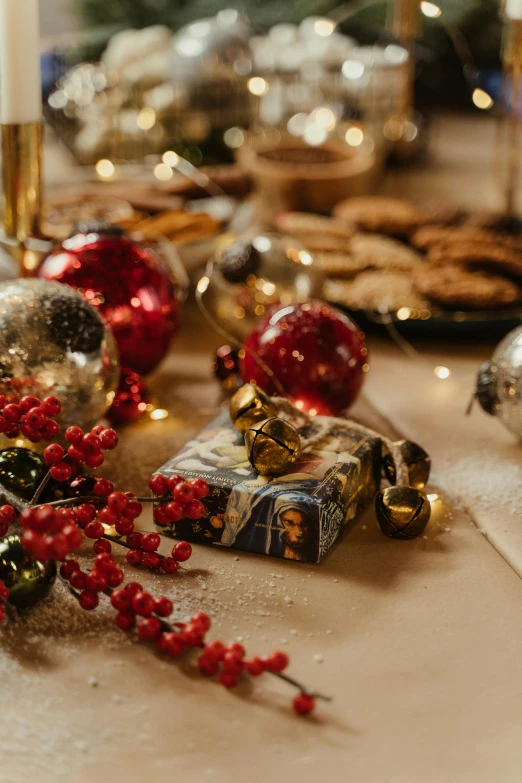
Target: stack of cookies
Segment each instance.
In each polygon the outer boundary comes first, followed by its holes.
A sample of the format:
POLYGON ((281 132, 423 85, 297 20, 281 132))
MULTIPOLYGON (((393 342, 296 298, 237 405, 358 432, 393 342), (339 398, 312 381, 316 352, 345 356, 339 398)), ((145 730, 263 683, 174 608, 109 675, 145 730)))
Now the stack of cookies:
POLYGON ((444 205, 418 206, 408 201, 385 197, 369 196, 348 199, 336 204, 331 218, 302 213, 284 213, 275 218, 276 227, 295 236, 311 251, 327 277, 326 297, 353 309, 362 309, 383 313, 408 308, 422 318, 429 317, 433 309, 456 310, 484 310, 514 308, 522 304, 522 233, 508 226, 503 216, 476 212, 472 213, 444 205))
MULTIPOLYGON (((218 236, 224 221, 200 209, 186 208, 186 201, 208 197, 208 190, 175 171, 168 182, 143 179, 125 179, 106 182, 86 182, 49 195, 44 208, 42 229, 46 237, 61 240, 69 236, 77 222, 103 219, 137 234, 147 241, 155 241, 161 237, 167 237, 177 247, 218 236)), ((202 183, 208 180, 212 191, 233 197, 242 197, 248 193, 251 187, 249 177, 237 165, 203 166, 199 171, 202 183)))

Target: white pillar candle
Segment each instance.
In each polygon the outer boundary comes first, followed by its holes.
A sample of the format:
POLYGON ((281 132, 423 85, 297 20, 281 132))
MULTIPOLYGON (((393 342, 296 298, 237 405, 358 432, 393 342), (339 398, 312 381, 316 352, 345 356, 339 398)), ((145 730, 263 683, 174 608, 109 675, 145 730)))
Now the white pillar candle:
POLYGON ((39 122, 42 116, 39 26, 38 0, 0 0, 0 122, 6 124, 39 122))
POLYGON ((522 20, 522 0, 507 0, 505 8, 505 11, 507 18, 515 20, 522 20))

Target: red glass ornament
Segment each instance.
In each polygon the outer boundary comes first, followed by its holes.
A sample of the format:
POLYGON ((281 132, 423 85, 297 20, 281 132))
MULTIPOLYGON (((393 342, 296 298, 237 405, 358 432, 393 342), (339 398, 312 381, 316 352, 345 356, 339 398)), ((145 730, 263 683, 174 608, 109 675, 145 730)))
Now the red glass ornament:
POLYGON ((277 394, 278 390, 271 377, 260 367, 250 352, 256 354, 273 373, 297 406, 313 415, 338 415, 352 404, 360 391, 367 368, 367 350, 363 334, 359 328, 349 317, 330 305, 319 301, 311 301, 305 304, 277 305, 259 319, 245 342, 245 355, 241 362, 241 372, 244 382, 253 381, 269 394, 277 394))
POLYGON ((44 259, 37 273, 38 277, 58 281, 79 289, 89 302, 99 308, 103 316, 112 329, 118 345, 121 364, 143 374, 153 370, 165 355, 172 337, 178 328, 181 301, 179 287, 173 282, 162 261, 153 251, 132 240, 125 232, 106 224, 95 223, 82 226, 44 259))
POLYGON ((119 424, 123 424, 132 422, 139 418, 145 412, 147 403, 147 390, 139 374, 129 369, 121 369, 119 385, 112 405, 107 414, 107 416, 112 423, 119 424))

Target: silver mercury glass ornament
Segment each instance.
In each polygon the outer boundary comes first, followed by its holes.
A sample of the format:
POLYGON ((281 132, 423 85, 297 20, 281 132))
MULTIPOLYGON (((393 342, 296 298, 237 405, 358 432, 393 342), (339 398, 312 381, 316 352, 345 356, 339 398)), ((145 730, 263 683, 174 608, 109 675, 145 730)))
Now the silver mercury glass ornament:
POLYGON ((62 412, 59 418, 63 424, 91 425, 104 414, 113 401, 119 375, 119 368, 115 343, 111 330, 105 325, 97 311, 73 289, 60 283, 37 279, 17 279, 0 285, 0 393, 33 394, 40 398, 50 394, 56 395, 62 403, 62 412))
POLYGON ((522 440, 522 326, 519 326, 505 337, 496 348, 491 359, 481 365, 477 377, 475 395, 484 411, 490 415, 496 416, 503 424, 509 430, 522 440))

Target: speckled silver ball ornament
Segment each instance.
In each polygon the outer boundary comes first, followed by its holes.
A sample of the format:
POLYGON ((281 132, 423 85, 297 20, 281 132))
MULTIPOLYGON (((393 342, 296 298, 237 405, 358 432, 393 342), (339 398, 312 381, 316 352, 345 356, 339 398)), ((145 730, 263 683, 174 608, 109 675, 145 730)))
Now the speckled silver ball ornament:
POLYGON ((482 365, 477 376, 476 391, 476 396, 485 412, 498 418, 504 426, 522 440, 522 325, 508 334, 497 346, 491 360, 482 365))
POLYGON ((102 416, 111 404, 114 396, 119 374, 116 346, 111 332, 104 324, 96 310, 73 289, 60 283, 36 279, 20 279, 0 284, 0 393, 32 394, 42 397, 48 394, 56 395, 62 402, 61 423, 66 424, 90 425, 102 416))

